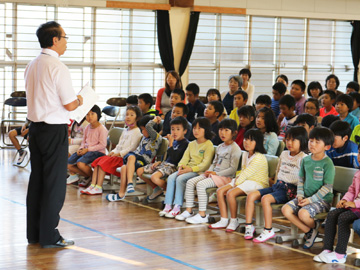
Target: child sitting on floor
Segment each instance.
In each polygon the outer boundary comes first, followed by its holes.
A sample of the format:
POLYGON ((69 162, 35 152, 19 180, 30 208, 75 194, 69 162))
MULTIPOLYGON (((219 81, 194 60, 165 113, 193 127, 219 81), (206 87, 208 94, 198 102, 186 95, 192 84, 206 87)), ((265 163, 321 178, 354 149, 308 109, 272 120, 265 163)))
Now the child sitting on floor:
POLYGON ((264 154, 266 154, 263 143, 264 137, 260 130, 256 129, 249 129, 244 136, 244 145, 246 152, 243 153, 241 171, 238 177, 233 179, 230 184, 220 187, 217 191, 217 195, 221 218, 217 223, 209 225, 209 229, 219 229, 226 228, 227 232, 235 231, 239 225, 237 218, 237 204, 236 197, 246 195, 256 190, 262 189, 269 186, 268 175, 268 166, 266 158, 264 154), (227 202, 229 206, 231 216, 230 223, 228 217, 227 202))
POLYGON ((162 142, 162 136, 158 133, 159 125, 161 121, 161 117, 157 116, 155 117, 148 115, 144 115, 140 120, 138 124, 142 132, 143 136, 141 140, 140 144, 135 151, 130 152, 124 156, 123 161, 124 164, 121 168, 121 181, 119 193, 115 194, 110 194, 106 196, 106 199, 111 202, 114 201, 120 201, 125 198, 126 192, 131 193, 135 192, 134 188, 133 181, 134 172, 138 173, 139 169, 144 166, 148 164, 152 161, 156 154, 162 142), (153 126, 158 125, 155 127, 153 126))
POLYGON ((176 216, 176 219, 181 221, 184 220, 187 222, 192 224, 207 223, 209 215, 205 213, 207 206, 207 197, 206 188, 219 187, 229 183, 235 175, 241 154, 241 151, 238 145, 233 141, 237 133, 237 125, 234 119, 225 119, 219 123, 219 136, 223 142, 216 149, 216 153, 212 164, 208 170, 203 174, 197 177, 190 179, 186 184, 185 194, 186 204, 186 210, 180 215, 176 216), (195 215, 192 210, 194 206, 195 193, 194 195, 195 187, 196 187, 199 205, 199 212, 195 215))
POLYGON ((80 146, 76 153, 70 156, 68 160, 68 168, 70 175, 67 179, 67 184, 72 184, 79 180, 78 174, 86 178, 79 183, 79 187, 85 187, 90 183, 92 172, 91 168, 87 165, 92 163, 96 159, 101 156, 105 155, 105 151, 107 143, 107 139, 108 131, 99 121, 101 117, 101 112, 100 108, 95 104, 90 111, 86 114, 86 120, 89 124, 85 129, 84 133, 84 137, 80 146))
POLYGON ((184 137, 187 132, 188 124, 188 120, 184 117, 180 116, 171 120, 170 124, 171 132, 167 137, 169 141, 169 146, 167 152, 167 159, 163 162, 157 162, 149 164, 139 169, 138 172, 139 177, 141 178, 153 188, 153 193, 146 198, 149 200, 153 200, 162 195, 166 185, 165 179, 170 175, 175 172, 179 162, 181 159, 188 145, 189 141, 184 137), (151 179, 143 178, 142 175, 143 173, 152 174, 151 179))
MULTIPOLYGON (((350 235, 350 225, 356 220, 360 219, 360 171, 357 171, 353 178, 353 182, 349 188, 348 191, 337 204, 335 210, 328 212, 325 228, 325 233, 323 251, 317 255, 312 259, 317 262, 332 263, 346 263, 346 250, 350 235), (333 249, 335 237, 338 231, 338 236, 335 251, 333 249), (335 230, 337 226, 339 230, 335 230)), ((357 159, 360 163, 360 152, 357 159)))
POLYGON ((212 135, 210 121, 204 117, 200 117, 195 119, 192 125, 193 127, 193 134, 196 140, 190 142, 181 160, 180 159, 178 170, 169 176, 167 180, 167 189, 165 199, 165 206, 163 210, 159 212, 159 216, 164 216, 168 218, 173 218, 179 214, 180 214, 180 209, 182 205, 186 182, 192 178, 199 175, 199 172, 205 172, 209 167, 213 158, 214 152, 214 147, 211 141, 212 135))
POLYGON ((320 222, 313 220, 318 213, 329 212, 333 197, 332 189, 335 173, 335 168, 331 159, 327 157, 325 151, 329 150, 334 140, 334 135, 330 129, 321 127, 316 127, 310 132, 308 145, 311 155, 304 157, 302 161, 299 175, 300 177, 297 188, 297 194, 296 198, 290 201, 282 207, 282 212, 287 219, 305 233, 304 239, 305 241, 303 248, 307 249, 311 248, 318 234, 320 222))
POLYGON ((107 156, 103 156, 98 158, 91 164, 94 169, 91 185, 86 189, 79 191, 83 194, 92 195, 99 195, 103 193, 102 186, 103 182, 106 174, 113 174, 120 178, 120 174, 115 170, 123 165, 123 159, 130 151, 134 151, 138 146, 142 136, 140 130, 137 125, 137 121, 141 118, 141 111, 137 106, 129 105, 126 110, 125 123, 127 127, 122 133, 119 139, 119 141, 115 149, 110 152, 107 156))
POLYGON ((274 237, 275 233, 272 228, 272 211, 271 204, 275 203, 282 204, 287 202, 296 196, 296 190, 299 179, 299 173, 301 160, 307 155, 303 152, 307 150, 307 144, 308 136, 306 130, 302 127, 291 127, 286 133, 285 139, 287 150, 282 152, 280 156, 274 181, 276 183, 271 187, 258 190, 251 193, 247 196, 246 207, 245 211, 246 217, 245 233, 244 238, 249 240, 253 238, 255 228, 252 224, 252 220, 255 206, 255 201, 260 200, 264 211, 265 226, 263 231, 258 237, 253 240, 255 242, 264 242, 274 237))

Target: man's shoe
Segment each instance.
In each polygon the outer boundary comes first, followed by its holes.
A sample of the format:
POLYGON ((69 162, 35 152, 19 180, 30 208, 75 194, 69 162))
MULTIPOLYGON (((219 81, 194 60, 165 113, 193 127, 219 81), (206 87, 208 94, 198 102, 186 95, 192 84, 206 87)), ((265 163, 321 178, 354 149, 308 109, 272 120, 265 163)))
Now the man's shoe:
POLYGON ((36 244, 40 241, 35 240, 28 240, 28 244, 36 244))
POLYGON ((62 237, 54 244, 48 245, 43 245, 42 248, 63 248, 69 246, 74 245, 74 241, 73 240, 69 240, 65 239, 62 237))

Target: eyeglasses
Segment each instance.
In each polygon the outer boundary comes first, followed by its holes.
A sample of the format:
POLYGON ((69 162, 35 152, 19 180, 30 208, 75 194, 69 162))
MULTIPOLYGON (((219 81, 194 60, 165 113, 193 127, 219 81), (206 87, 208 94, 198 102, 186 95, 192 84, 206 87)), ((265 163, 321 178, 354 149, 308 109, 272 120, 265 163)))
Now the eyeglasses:
POLYGON ((60 36, 61 38, 65 38, 67 40, 70 38, 67 36, 60 36))

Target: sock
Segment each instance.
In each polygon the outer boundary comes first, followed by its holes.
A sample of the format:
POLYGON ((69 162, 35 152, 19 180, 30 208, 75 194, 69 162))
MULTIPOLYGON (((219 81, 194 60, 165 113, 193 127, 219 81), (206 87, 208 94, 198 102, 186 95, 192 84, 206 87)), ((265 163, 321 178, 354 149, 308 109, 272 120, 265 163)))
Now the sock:
POLYGON ((175 205, 173 209, 173 211, 178 212, 180 211, 180 205, 175 205))
POLYGON ((22 155, 24 151, 24 150, 20 148, 18 151, 20 155, 22 155))
POLYGON ((341 259, 345 257, 345 254, 340 254, 335 252, 335 254, 337 259, 341 259))
POLYGON ((231 217, 230 222, 236 222, 237 220, 237 218, 232 218, 231 217))
POLYGON ((221 217, 220 221, 224 222, 228 222, 228 218, 225 218, 221 217))
POLYGON ((94 188, 96 185, 95 184, 91 184, 90 187, 94 188))
POLYGON ((272 226, 271 228, 265 228, 264 226, 264 230, 266 230, 270 232, 272 230, 272 226))
POLYGON ((325 251, 327 253, 331 253, 333 251, 329 250, 325 249, 326 250, 322 250, 325 251))
POLYGON ((97 188, 102 189, 102 187, 98 185, 96 185, 97 188))
POLYGON ((132 186, 133 186, 133 183, 129 183, 127 186, 127 187, 132 186))
POLYGON ((253 224, 251 223, 245 223, 245 226, 251 226, 253 224))
POLYGON ((206 217, 206 213, 204 216, 200 215, 203 219, 204 218, 206 217))
POLYGON ((167 204, 166 203, 164 210, 164 211, 168 211, 171 210, 171 205, 167 204))

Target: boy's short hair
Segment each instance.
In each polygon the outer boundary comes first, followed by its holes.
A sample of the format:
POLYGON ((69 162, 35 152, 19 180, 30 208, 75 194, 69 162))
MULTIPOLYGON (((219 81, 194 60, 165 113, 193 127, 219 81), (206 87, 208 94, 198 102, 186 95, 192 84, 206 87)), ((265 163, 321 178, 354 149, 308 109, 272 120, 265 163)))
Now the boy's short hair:
POLYGON ((142 93, 144 94, 140 94, 138 98, 139 99, 143 100, 145 104, 149 104, 150 105, 149 108, 151 108, 153 104, 153 97, 151 95, 147 93, 142 93))
POLYGON ((335 90, 336 89, 337 89, 340 84, 340 82, 338 78, 335 74, 331 74, 328 76, 327 77, 325 81, 325 86, 327 85, 327 81, 333 78, 334 80, 335 78, 336 84, 335 90))
POLYGON ((279 78, 283 79, 288 85, 288 77, 286 75, 282 74, 281 74, 277 76, 275 80, 276 83, 278 79, 279 78))
POLYGON ((173 125, 182 125, 183 129, 186 130, 188 129, 188 122, 186 118, 182 116, 177 116, 179 117, 176 117, 170 121, 170 128, 173 125))
POLYGON ((177 103, 173 106, 175 107, 182 108, 183 112, 183 115, 188 115, 189 112, 189 108, 186 106, 187 105, 181 102, 177 103))
POLYGON ((340 120, 340 117, 338 116, 332 115, 328 115, 324 117, 323 118, 321 122, 321 126, 329 128, 331 124, 335 121, 340 120))
POLYGON ((153 119, 154 119, 154 116, 150 115, 145 115, 139 120, 138 125, 140 127, 145 127, 147 123, 153 119))
POLYGON ((209 104, 213 106, 215 110, 215 114, 217 112, 220 114, 216 117, 218 118, 223 114, 224 110, 224 106, 222 102, 220 101, 212 101, 207 104, 209 104))
POLYGON ((324 142, 325 146, 332 146, 332 145, 334 141, 334 135, 332 131, 328 128, 324 127, 315 127, 315 128, 311 130, 309 135, 309 139, 313 139, 320 140, 324 142))
POLYGON ((228 81, 229 83, 231 79, 233 79, 238 82, 238 85, 240 89, 243 83, 243 81, 241 77, 242 76, 237 75, 230 75, 228 81))
POLYGON ((329 95, 331 100, 335 100, 336 98, 336 93, 334 91, 330 90, 325 90, 323 94, 325 94, 329 95))
POLYGON ((127 104, 136 105, 138 104, 138 99, 137 95, 129 95, 131 96, 127 97, 126 102, 127 104))
POLYGON ((223 100, 221 98, 221 94, 219 90, 215 88, 210 88, 207 92, 206 97, 209 97, 207 96, 211 94, 215 94, 219 97, 219 101, 223 100))
POLYGON ((295 107, 296 102, 294 98, 294 97, 288 94, 280 98, 279 103, 279 105, 286 105, 289 109, 293 107, 294 109, 295 107))
POLYGON ((239 71, 239 75, 246 74, 249 76, 249 80, 250 79, 252 75, 250 70, 246 68, 244 68, 239 71))
POLYGON ((295 122, 294 121, 294 125, 297 125, 302 123, 306 123, 309 127, 314 126, 315 126, 316 121, 315 117, 307 113, 305 113, 298 115, 298 116, 295 122))
POLYGON ((99 106, 97 105, 95 105, 89 110, 97 114, 97 121, 99 121, 101 117, 101 110, 99 106))
POLYGON ((323 89, 321 85, 318 81, 313 81, 309 83, 307 90, 308 96, 312 96, 310 90, 315 89, 319 89, 320 91, 319 95, 320 97, 323 93, 323 89))
POLYGON ((236 121, 234 119, 226 118, 224 119, 219 123, 218 128, 218 129, 222 128, 226 129, 230 129, 233 133, 234 132, 238 130, 238 126, 236 121))
POLYGON ((248 99, 248 95, 247 92, 246 92, 242 90, 237 90, 234 94, 234 98, 236 95, 240 95, 238 94, 242 95, 243 99, 246 100, 248 99))
POLYGON ((352 132, 352 131, 351 127, 349 123, 345 121, 337 120, 331 124, 329 128, 333 132, 335 136, 340 136, 343 138, 347 135, 349 140, 352 132))
POLYGON ((172 94, 176 94, 180 96, 181 100, 184 100, 185 98, 185 93, 182 89, 176 88, 171 92, 170 96, 172 94))
POLYGON ((359 92, 359 83, 354 81, 350 81, 347 85, 346 88, 350 88, 356 90, 354 91, 359 92))
POLYGON ((200 90, 199 86, 195 83, 191 83, 186 86, 186 91, 188 91, 192 92, 195 96, 198 95, 199 95, 200 91, 200 90))
POLYGON ((259 95, 256 99, 255 104, 264 104, 268 106, 270 106, 272 102, 271 103, 271 98, 267 95, 259 95))
POLYGON ((352 100, 355 100, 359 105, 360 103, 360 93, 356 92, 352 92, 348 94, 354 99, 352 100))
POLYGON ((282 83, 278 82, 279 83, 275 83, 272 87, 272 89, 276 91, 281 95, 285 94, 286 90, 287 90, 286 86, 282 83))
POLYGON ((305 82, 301 80, 294 80, 291 85, 295 84, 296 85, 300 86, 302 92, 305 92, 306 86, 305 82))
POLYGON ((353 106, 353 99, 350 95, 344 94, 340 94, 336 99, 336 103, 340 102, 345 103, 349 110, 349 112, 352 110, 353 106))
POLYGON ((285 135, 285 139, 296 139, 300 141, 300 151, 304 151, 303 152, 308 150, 308 134, 305 128, 301 126, 292 126, 286 131, 285 135))

